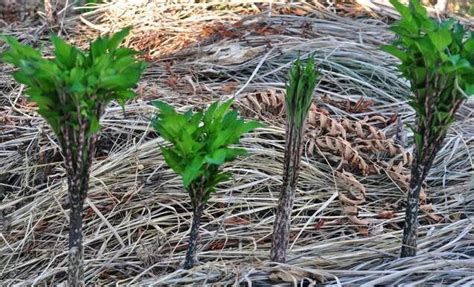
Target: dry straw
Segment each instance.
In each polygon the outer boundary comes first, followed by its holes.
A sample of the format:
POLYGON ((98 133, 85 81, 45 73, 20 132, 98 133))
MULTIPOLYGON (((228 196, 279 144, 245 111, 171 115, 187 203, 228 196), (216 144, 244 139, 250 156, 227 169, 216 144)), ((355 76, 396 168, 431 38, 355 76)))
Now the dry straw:
MULTIPOLYGON (((323 78, 315 97, 317 105, 331 121, 357 123, 374 116, 389 120, 396 111, 401 123, 413 123, 414 115, 404 99, 409 90, 406 83, 395 73, 395 60, 379 50, 379 45, 392 40, 382 14, 370 16, 355 6, 334 7, 306 4, 285 5, 241 1, 235 4, 152 4, 131 6, 124 1, 102 4, 83 18, 65 17, 63 33, 73 42, 84 45, 86 38, 131 24, 136 26, 127 44, 144 51, 144 56, 154 60, 137 90, 141 98, 127 105, 125 115, 119 106, 111 105, 106 110, 97 156, 92 169, 90 195, 85 205, 84 222, 85 279, 99 285, 112 283, 165 285, 180 284, 233 284, 307 281, 315 283, 339 284, 474 284, 473 180, 474 124, 472 102, 462 107, 433 166, 427 181, 425 212, 421 214, 419 256, 399 259, 405 188, 389 169, 390 151, 367 149, 362 151, 369 161, 380 163, 380 172, 363 172, 349 163, 341 163, 341 155, 314 144, 314 154, 304 154, 292 220, 289 260, 285 266, 269 263, 271 230, 281 181, 284 141, 282 119, 269 109, 258 110, 242 101, 251 94, 284 89, 288 67, 295 58, 315 53, 323 78), (160 99, 181 108, 202 107, 214 100, 235 97, 243 114, 265 118, 269 126, 246 137, 242 142, 251 154, 225 168, 234 174, 234 180, 221 186, 203 216, 197 267, 191 271, 179 269, 185 253, 191 218, 191 207, 178 177, 166 167, 156 147, 161 141, 148 125, 154 109, 146 103, 152 99, 160 99), (340 199, 340 194, 358 197, 363 187, 363 200, 357 202, 357 223, 340 199), (361 97, 373 103, 358 111, 353 108, 361 97)), ((58 147, 45 124, 23 97, 23 87, 16 85, 10 77, 11 68, 2 64, 0 68, 0 255, 0 281, 5 285, 60 282, 66 279, 67 231, 67 188, 58 147)), ((0 32, 17 36, 27 43, 43 44, 45 28, 40 21, 3 25, 0 32)), ((392 142, 400 128, 395 121, 387 126, 370 122, 392 142)), ((353 147, 360 147, 361 141, 349 134, 345 140, 353 147)))

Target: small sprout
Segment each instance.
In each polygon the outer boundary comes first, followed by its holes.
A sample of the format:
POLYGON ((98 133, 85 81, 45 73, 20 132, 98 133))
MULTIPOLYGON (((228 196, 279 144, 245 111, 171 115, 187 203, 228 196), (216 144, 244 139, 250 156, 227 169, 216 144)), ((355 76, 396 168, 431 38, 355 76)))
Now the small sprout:
POLYGON ((274 219, 271 253, 271 260, 275 262, 285 263, 287 249, 289 238, 290 223, 301 156, 305 125, 306 120, 312 101, 317 82, 318 73, 315 69, 314 57, 310 57, 307 62, 305 67, 298 58, 290 69, 289 78, 289 83, 286 88, 286 99, 285 97, 287 115, 286 130, 286 143, 283 182, 281 189, 275 220, 274 219))
POLYGON ((153 127, 168 144, 160 147, 165 160, 171 169, 181 176, 184 188, 189 194, 193 211, 193 218, 189 240, 189 244, 183 268, 188 269, 194 267, 198 233, 202 215, 207 202, 215 191, 217 185, 229 179, 231 175, 221 170, 222 165, 233 160, 239 156, 246 154, 246 150, 232 146, 238 144, 242 135, 262 126, 259 122, 251 121, 247 122, 239 118, 237 112, 229 109, 233 101, 230 100, 221 104, 215 102, 205 111, 194 113, 190 110, 183 114, 176 112, 173 107, 165 103, 158 101, 152 103, 160 111, 152 122, 153 127))

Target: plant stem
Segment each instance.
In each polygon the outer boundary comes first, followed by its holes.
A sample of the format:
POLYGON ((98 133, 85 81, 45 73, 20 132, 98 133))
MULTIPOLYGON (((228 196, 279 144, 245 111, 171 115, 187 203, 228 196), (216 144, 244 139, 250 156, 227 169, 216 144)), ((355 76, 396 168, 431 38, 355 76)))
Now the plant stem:
POLYGON ((70 205, 69 240, 68 269, 68 285, 73 287, 85 285, 84 278, 84 270, 83 249, 82 242, 83 238, 82 229, 82 212, 84 200, 87 196, 89 179, 89 171, 93 156, 95 152, 96 134, 87 139, 85 135, 86 126, 83 124, 77 137, 77 143, 72 135, 72 131, 67 127, 63 129, 64 138, 60 138, 60 140, 65 157, 65 163, 68 179, 68 189, 70 205), (77 147, 77 152, 74 154, 73 146, 77 147))
POLYGON ((296 184, 301 154, 301 143, 303 127, 297 127, 293 121, 287 124, 287 132, 283 180, 275 219, 273 227, 271 254, 270 256, 272 261, 276 262, 285 263, 286 259, 286 254, 288 245, 291 216, 294 201, 296 184))
POLYGON ((70 211, 69 236, 69 250, 68 281, 69 286, 84 286, 84 273, 83 250, 82 241, 83 237, 82 230, 82 215, 83 203, 87 195, 89 174, 88 169, 90 165, 90 159, 89 164, 85 165, 82 173, 79 172, 71 176, 68 176, 69 182, 69 196, 71 208, 70 211))
POLYGON ((183 266, 184 269, 190 269, 194 266, 196 254, 198 234, 199 234, 199 229, 201 222, 201 218, 206 204, 200 203, 196 206, 198 207, 193 207, 193 217, 191 229, 190 234, 188 247, 183 266))
POLYGON ((408 257, 415 256, 417 251, 417 232, 419 204, 419 197, 422 185, 430 170, 436 155, 445 137, 446 133, 431 137, 428 130, 422 128, 422 132, 427 131, 425 135, 425 139, 422 150, 418 151, 415 145, 415 156, 411 171, 410 187, 407 197, 407 202, 403 235, 401 253, 400 257, 408 257))
POLYGON ((417 219, 419 207, 419 196, 421 189, 423 181, 422 174, 422 167, 417 164, 413 165, 411 175, 410 186, 407 198, 407 203, 405 215, 405 222, 403 234, 402 246, 401 253, 401 257, 408 257, 416 255, 417 241, 417 233, 418 219, 417 219))
MULTIPOLYGON (((83 258, 82 235, 82 207, 83 203, 80 201, 78 202, 71 202, 69 234, 69 253, 68 260, 69 258, 68 273, 68 282, 69 286, 84 286, 83 265, 83 258)), ((78 190, 73 187, 74 191, 78 190)))

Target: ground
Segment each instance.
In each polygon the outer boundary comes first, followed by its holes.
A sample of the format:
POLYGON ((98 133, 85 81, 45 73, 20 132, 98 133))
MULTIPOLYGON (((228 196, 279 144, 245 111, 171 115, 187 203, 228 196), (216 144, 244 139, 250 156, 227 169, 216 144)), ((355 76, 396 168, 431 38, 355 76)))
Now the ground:
MULTIPOLYGON (((428 177, 421 200, 418 256, 411 258, 399 258, 412 138, 406 125, 414 122, 414 114, 406 101, 410 86, 396 73, 396 60, 380 50, 380 46, 391 41, 394 35, 386 29, 394 14, 386 9, 374 12, 353 4, 335 5, 244 2, 239 4, 168 4, 115 1, 81 15, 66 15, 53 30, 82 48, 95 36, 132 24, 134 29, 126 44, 140 52, 150 65, 137 88, 138 98, 126 104, 125 113, 116 103, 109 106, 102 121, 98 150, 93 163, 89 195, 84 207, 85 278, 90 284, 104 285, 112 283, 165 285, 186 284, 247 285, 258 284, 368 284, 474 284, 473 180, 474 122, 472 101, 462 106, 428 177), (190 271, 179 269, 185 253, 191 220, 190 203, 179 179, 165 164, 157 146, 163 141, 148 125, 155 110, 148 102, 158 98, 184 110, 203 108, 212 101, 232 98, 243 117, 261 119, 267 126, 245 136, 242 142, 250 154, 225 167, 234 178, 222 185, 210 201, 203 217, 197 266, 190 271), (322 75, 309 116, 305 149, 293 214, 288 264, 269 263, 269 252, 273 218, 281 182, 284 140, 284 110, 282 103, 288 67, 295 58, 314 54, 322 75)), ((35 112, 35 106, 27 101, 24 88, 13 81, 10 67, 2 64, 0 68, 0 259, 0 281, 6 285, 62 283, 66 279, 68 219, 67 187, 60 151, 49 128, 35 112)), ((0 34, 14 35, 26 43, 44 47, 44 54, 49 55, 48 27, 42 17, 31 16, 22 22, 0 22, 0 34)), ((472 27, 469 17, 463 22, 472 27)))

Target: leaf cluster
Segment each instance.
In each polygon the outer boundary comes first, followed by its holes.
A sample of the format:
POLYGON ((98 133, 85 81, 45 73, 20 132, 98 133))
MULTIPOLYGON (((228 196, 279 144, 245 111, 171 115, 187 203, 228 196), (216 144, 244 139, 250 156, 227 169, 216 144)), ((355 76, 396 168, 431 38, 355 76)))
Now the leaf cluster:
POLYGON ((160 148, 167 164, 182 177, 184 187, 188 190, 192 199, 197 199, 201 202, 206 202, 217 184, 228 179, 230 174, 218 170, 220 166, 225 163, 234 160, 237 156, 245 154, 245 149, 230 146, 238 143, 241 135, 262 126, 259 122, 251 121, 247 122, 239 118, 237 112, 229 109, 232 103, 232 99, 221 104, 214 102, 207 110, 194 113, 190 110, 183 114, 177 112, 172 106, 156 100, 152 104, 160 110, 152 122, 154 128, 169 144, 160 148))
POLYGON ((314 57, 310 57, 307 61, 306 66, 304 66, 301 60, 297 59, 292 66, 289 73, 289 82, 286 87, 286 96, 285 100, 287 105, 287 111, 288 119, 294 123, 296 127, 300 127, 303 125, 312 102, 313 95, 316 85, 316 80, 318 76, 318 73, 315 69, 314 57))
MULTIPOLYGON (((397 0, 389 0, 401 15, 401 19, 393 24, 390 29, 396 33, 399 38, 391 45, 384 46, 382 49, 398 58, 402 62, 398 67, 404 77, 409 80, 414 95, 409 98, 410 103, 417 113, 421 123, 431 130, 431 135, 438 135, 444 133, 454 119, 454 114, 459 104, 466 96, 474 94, 474 32, 470 32, 460 24, 451 19, 442 22, 438 22, 428 16, 426 9, 420 4, 419 0, 410 0, 409 7, 403 5, 397 0)), ((423 142, 423 134, 414 132, 418 150, 423 142)))
POLYGON ((130 31, 130 26, 110 36, 99 37, 91 43, 89 51, 83 51, 69 44, 57 36, 52 35, 51 40, 54 46, 54 59, 44 58, 39 51, 27 45, 23 45, 11 36, 4 36, 0 38, 10 46, 9 50, 1 55, 1 61, 12 64, 19 69, 13 75, 16 81, 26 85, 29 99, 37 104, 39 108, 38 112, 43 116, 50 125, 55 133, 59 135, 61 126, 65 124, 71 124, 73 129, 77 129, 80 123, 86 121, 88 122, 88 135, 99 130, 100 109, 112 100, 116 100, 122 104, 135 96, 131 89, 136 85, 145 67, 144 63, 135 59, 135 52, 127 48, 119 48, 120 44, 130 31))

